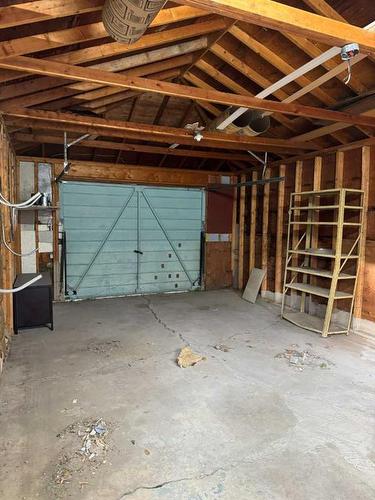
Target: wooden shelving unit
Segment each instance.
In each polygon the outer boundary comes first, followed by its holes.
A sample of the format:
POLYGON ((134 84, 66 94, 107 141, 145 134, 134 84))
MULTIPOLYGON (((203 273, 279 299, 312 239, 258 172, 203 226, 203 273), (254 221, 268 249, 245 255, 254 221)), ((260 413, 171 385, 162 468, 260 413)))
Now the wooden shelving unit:
POLYGON ((348 333, 350 329, 357 281, 362 230, 364 193, 360 190, 341 188, 337 189, 291 193, 290 201, 287 246, 281 315, 285 319, 303 328, 317 332, 326 337, 331 334, 348 333), (346 328, 332 324, 332 314, 335 302, 341 300, 349 300, 349 319, 346 328), (313 296, 319 301, 326 301, 325 317, 317 317, 309 312, 313 307, 313 296), (290 307, 286 307, 287 297, 291 298, 290 307))

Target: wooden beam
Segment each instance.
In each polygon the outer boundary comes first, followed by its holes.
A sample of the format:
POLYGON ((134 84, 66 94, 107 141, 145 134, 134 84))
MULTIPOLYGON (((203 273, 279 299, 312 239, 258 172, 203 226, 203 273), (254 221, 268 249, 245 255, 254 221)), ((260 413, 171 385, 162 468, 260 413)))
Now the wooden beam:
MULTIPOLYGON (((102 22, 89 24, 52 32, 20 38, 11 39, 4 42, 0 42, 0 58, 17 55, 33 53, 97 39, 109 37, 102 22)), ((151 24, 150 27, 156 27, 168 24, 174 23, 180 20, 187 20, 208 15, 208 13, 199 9, 186 6, 180 6, 161 10, 151 24)), ((98 48, 98 53, 100 52, 100 48, 98 48)))
MULTIPOLYGON (((251 196, 250 219, 250 223, 249 246, 249 275, 255 266, 256 248, 256 233, 257 211, 257 184, 253 184, 251 187, 251 196)), ((258 180, 258 173, 254 170, 252 173, 252 181, 255 182, 258 180)))
POLYGON ((185 129, 128 122, 76 115, 69 113, 65 113, 28 109, 6 111, 5 116, 20 119, 25 119, 23 123, 29 123, 32 127, 35 121, 42 124, 49 123, 44 128, 51 128, 84 132, 112 136, 123 137, 126 131, 137 139, 171 143, 178 141, 182 144, 205 147, 226 147, 245 150, 259 146, 266 150, 274 148, 289 151, 295 149, 311 149, 311 146, 307 144, 268 138, 244 136, 214 132, 204 132, 204 138, 199 142, 194 140, 192 132, 185 129))
POLYGON ((155 125, 158 125, 168 104, 170 97, 170 96, 165 95, 163 97, 156 114, 154 118, 152 123, 155 125))
MULTIPOLYGON (((69 180, 81 180, 97 182, 114 182, 125 183, 123 182, 146 184, 176 186, 180 185, 205 187, 209 184, 212 177, 213 171, 200 171, 189 169, 180 170, 169 168, 162 168, 139 165, 121 165, 119 164, 72 160, 69 173, 63 178, 69 180)), ((57 176, 63 169, 63 164, 62 160, 51 159, 47 158, 37 160, 54 164, 57 176)), ((21 156, 17 160, 29 161, 36 158, 33 157, 21 156)), ((231 175, 231 173, 220 173, 226 175, 231 175)))
POLYGON ((331 121, 340 121, 344 123, 357 124, 371 127, 375 127, 375 119, 371 117, 322 109, 290 103, 286 104, 265 99, 261 99, 249 96, 244 96, 217 91, 191 87, 174 83, 157 81, 139 77, 130 78, 124 75, 115 74, 104 71, 74 66, 22 56, 0 59, 0 67, 25 71, 32 73, 65 78, 75 80, 87 81, 111 86, 152 92, 192 99, 214 102, 222 104, 263 110, 331 121))
MULTIPOLYGON (((275 298, 276 302, 281 302, 282 290, 283 268, 283 263, 284 259, 283 252, 283 240, 284 218, 285 192, 285 180, 283 180, 278 183, 277 218, 276 237, 275 273, 275 298)), ((286 165, 282 163, 279 167, 279 177, 285 177, 286 165)))
POLYGON ((335 188, 341 188, 345 186, 343 186, 344 162, 344 152, 340 151, 339 150, 336 154, 335 175, 335 188))
POLYGON ((91 12, 101 11, 103 6, 103 0, 38 0, 0 8, 0 29, 8 28, 33 23, 91 12))
MULTIPOLYGON (((232 285, 234 289, 238 288, 238 236, 237 213, 237 205, 238 189, 234 187, 233 192, 232 220, 231 246, 231 261, 232 281, 232 285)), ((236 183, 238 181, 238 177, 234 177, 236 183)))
MULTIPOLYGON (((311 58, 315 58, 321 56, 323 50, 320 49, 316 44, 305 38, 288 33, 284 32, 283 35, 285 37, 311 58)), ((367 89, 356 75, 352 73, 351 78, 347 85, 351 89, 358 94, 364 93, 367 89)), ((334 59, 330 59, 323 62, 322 65, 325 68, 330 72, 337 71, 337 61, 334 59)), ((354 58, 352 62, 356 61, 358 62, 366 58, 366 54, 360 54, 354 58)), ((338 74, 340 73, 336 73, 332 76, 339 79, 338 74)))
MULTIPOLYGON (((132 74, 134 77, 161 71, 167 68, 173 67, 171 60, 176 59, 180 65, 185 64, 189 64, 193 57, 191 53, 199 50, 203 47, 207 45, 207 37, 200 37, 193 40, 172 45, 121 58, 107 62, 97 64, 90 66, 93 69, 99 69, 112 72, 117 72, 120 74, 127 74, 130 69, 138 68, 136 72, 132 74), (177 58, 189 54, 185 61, 177 58), (160 66, 150 66, 151 64, 159 62, 160 66), (148 67, 147 71, 143 70, 148 67)), ((0 95, 1 100, 8 99, 7 105, 12 103, 16 106, 29 106, 48 101, 48 99, 44 96, 48 95, 48 91, 62 97, 67 93, 74 94, 81 92, 82 99, 90 100, 91 91, 102 88, 102 85, 89 82, 82 82, 72 83, 62 79, 57 78, 42 77, 34 80, 12 85, 8 85, 0 95)), ((120 92, 121 90, 111 88, 112 92, 120 92)), ((97 97, 101 97, 100 93, 97 97)))
MULTIPOLYGON (((238 281, 239 288, 241 291, 244 287, 244 262, 245 240, 245 216, 246 194, 246 186, 242 185, 239 189, 240 190, 239 203, 239 258, 238 281)), ((246 175, 241 175, 240 182, 245 184, 246 180, 246 175)))
MULTIPOLYGON (((335 157, 335 185, 334 183, 335 188, 340 188, 344 187, 343 183, 344 177, 344 164, 345 156, 343 151, 337 151, 335 157)), ((332 244, 332 248, 335 252, 336 247, 337 233, 337 227, 333 227, 332 244)), ((333 210, 333 220, 338 220, 338 209, 333 210)))
POLYGON ((365 146, 362 150, 361 188, 364 192, 363 198, 362 225, 360 229, 361 233, 361 243, 359 249, 359 257, 357 265, 358 266, 357 273, 357 279, 354 303, 353 316, 358 319, 362 317, 362 313, 363 297, 365 277, 366 261, 366 248, 367 226, 367 216, 369 201, 370 166, 371 160, 370 161, 371 149, 365 146))
MULTIPOLYGON (((106 43, 96 46, 62 53, 46 58, 48 60, 70 64, 81 64, 99 60, 105 58, 111 58, 132 53, 136 51, 144 51, 150 48, 168 44, 172 44, 183 40, 208 34, 222 29, 225 25, 223 18, 214 18, 207 21, 204 20, 190 25, 168 29, 154 33, 146 34, 136 42, 130 45, 117 42, 106 43)), ((21 74, 17 72, 4 70, 0 75, 0 83, 17 79, 28 76, 28 74, 21 74)), ((22 95, 23 87, 18 93, 18 85, 14 89, 14 96, 22 95)), ((51 80, 38 78, 39 84, 43 89, 44 79, 47 83, 51 80)), ((30 89, 30 92, 39 90, 38 87, 30 89)), ((29 85, 35 83, 28 81, 29 85)))
MULTIPOLYGON (((288 63, 286 53, 284 58, 281 54, 274 53, 276 52, 269 48, 251 36, 245 31, 237 26, 233 26, 229 31, 234 37, 249 48, 263 59, 279 70, 282 74, 287 75, 295 71, 297 69, 288 63)), ((323 90, 317 87, 310 90, 311 94, 313 95, 323 103, 327 105, 333 105, 336 101, 333 97, 323 90)), ((294 80, 294 81, 302 87, 305 87, 312 84, 312 81, 304 75, 303 75, 294 80)))
POLYGON ((285 31, 301 35, 307 38, 320 41, 328 45, 338 46, 354 42, 358 43, 363 51, 375 52, 375 35, 361 28, 335 20, 331 19, 300 9, 271 0, 182 0, 181 3, 203 9, 245 22, 281 31, 285 31))
MULTIPOLYGON (((338 151, 342 151, 342 152, 360 148, 368 146, 375 146, 375 137, 370 137, 372 138, 363 139, 345 144, 332 146, 319 150, 318 153, 321 156, 329 155, 338 151)), ((282 160, 278 160, 271 163, 271 166, 276 166, 282 163, 295 163, 296 161, 314 158, 318 152, 311 153, 307 153, 302 155, 285 158, 282 160)))
MULTIPOLYGON (((206 60, 201 60, 196 63, 196 67, 207 74, 212 78, 234 92, 241 95, 247 95, 254 96, 247 89, 234 80, 233 80, 210 64, 206 60)), ((295 132, 297 131, 296 127, 295 127, 290 119, 283 115, 277 114, 273 116, 275 120, 279 122, 283 125, 295 132)), ((214 88, 201 80, 192 73, 188 73, 186 76, 186 79, 194 84, 199 87, 214 88)))
MULTIPOLYGON (((191 150, 179 148, 171 149, 167 147, 161 147, 139 144, 123 143, 99 140, 83 140, 77 144, 77 147, 93 148, 119 151, 138 152, 160 155, 201 158, 209 158, 225 160, 234 160, 250 162, 250 155, 234 153, 222 153, 215 151, 209 151, 191 150)), ((38 133, 26 134, 18 132, 12 135, 13 140, 19 142, 23 143, 58 144, 62 145, 64 143, 63 136, 52 136, 38 133)))
MULTIPOLYGON (((230 52, 222 46, 217 44, 211 48, 211 52, 238 71, 248 78, 254 82, 263 89, 270 87, 274 82, 272 82, 264 76, 259 73, 249 66, 240 58, 230 52)), ((273 95, 281 101, 287 98, 288 94, 282 90, 276 90, 273 95)))
MULTIPOLYGON (((104 98, 115 95, 115 99, 110 99, 109 102, 114 102, 117 98, 118 94, 122 94, 125 90, 114 87, 104 87, 101 85, 83 82, 60 86, 49 90, 45 90, 28 95, 6 100, 0 104, 3 109, 9 109, 15 107, 28 107, 52 101, 56 101, 56 105, 55 109, 61 109, 58 103, 59 100, 71 96, 71 100, 72 104, 85 103, 87 107, 93 109, 98 107, 98 100, 104 98)), ((135 60, 129 62, 129 69, 122 71, 119 73, 129 77, 134 76, 148 76, 174 69, 184 66, 193 60, 193 54, 189 53, 189 47, 194 47, 194 45, 182 47, 181 56, 173 57, 174 50, 170 52, 162 50, 154 51, 145 54, 150 56, 149 63, 138 66, 135 60), (164 58, 163 54, 170 54, 164 58), (184 53, 186 47, 188 52, 184 53)), ((139 63, 146 62, 142 58, 139 63)), ((64 107, 68 107, 65 103, 64 107)), ((132 92, 128 90, 125 92, 132 92)))
MULTIPOLYGON (((133 96, 144 94, 144 92, 127 90, 114 93, 106 92, 104 96, 88 101, 81 101, 78 95, 74 102, 74 105, 78 103, 80 107, 88 109, 98 114, 104 113, 119 106, 123 102, 133 96)), ((181 73, 181 66, 175 67, 161 71, 157 73, 153 73, 146 75, 154 79, 162 81, 163 80, 167 81, 176 78, 181 73)), ((69 103, 64 104, 63 101, 57 101, 57 104, 61 103, 63 106, 56 107, 55 103, 51 103, 44 108, 46 109, 56 110, 73 105, 69 103)), ((169 68, 168 60, 161 63, 153 63, 161 65, 159 67, 169 68)), ((134 68, 133 70, 128 70, 131 71, 138 72, 138 68, 134 68)), ((105 90, 115 90, 109 87, 105 90)))
MULTIPOLYGON (((322 168, 323 164, 323 160, 321 156, 316 156, 314 160, 313 175, 313 191, 317 191, 321 190, 322 168)), ((319 229, 317 225, 313 225, 310 229, 311 233, 310 248, 316 248, 319 246, 318 243, 319 229)), ((312 211, 311 221, 315 222, 319 222, 320 215, 319 211, 312 211)), ((311 268, 318 268, 318 257, 311 257, 311 268)), ((315 276, 311 276, 311 284, 316 285, 317 283, 317 279, 315 276)), ((307 275, 304 275, 304 282, 307 282, 307 275)), ((308 257, 304 260, 306 260, 306 266, 308 263, 308 257)))
MULTIPOLYGON (((296 161, 295 174, 294 192, 301 192, 302 188, 302 177, 303 161, 296 161)), ((292 230, 292 248, 294 249, 298 243, 299 237, 299 225, 294 223, 292 230)), ((298 261, 298 255, 293 254, 292 261, 293 265, 296 265, 298 261)), ((295 209, 295 213, 296 219, 300 215, 300 211, 295 209)))
MULTIPOLYGON (((264 294, 268 289, 268 269, 269 271, 268 253, 269 239, 268 235, 269 227, 269 213, 270 183, 266 182, 263 187, 263 198, 262 221, 262 230, 261 253, 261 268, 265 271, 265 275, 261 287, 261 292, 264 294)), ((266 168, 264 175, 265 180, 270 178, 270 168, 266 168)))

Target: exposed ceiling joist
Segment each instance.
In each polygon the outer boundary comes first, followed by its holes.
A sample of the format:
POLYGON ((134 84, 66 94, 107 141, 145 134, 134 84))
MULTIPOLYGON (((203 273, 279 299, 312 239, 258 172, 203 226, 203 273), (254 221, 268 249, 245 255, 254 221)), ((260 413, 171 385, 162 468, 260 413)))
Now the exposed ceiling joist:
MULTIPOLYGON (((138 144, 122 143, 110 141, 96 140, 83 140, 76 146, 81 147, 92 148, 139 153, 140 152, 158 155, 163 155, 172 156, 201 158, 226 160, 230 161, 234 160, 243 161, 248 163, 252 161, 248 155, 235 153, 224 153, 216 151, 206 151, 186 149, 170 149, 166 147, 161 147, 138 144)), ((14 141, 25 143, 55 144, 59 145, 64 143, 63 136, 51 136, 44 133, 35 133, 31 134, 19 133, 12 134, 14 141)))
MULTIPOLYGON (((73 44, 108 37, 107 33, 102 22, 89 24, 72 28, 20 38, 11 39, 0 43, 0 58, 16 55, 28 54, 70 45, 73 44)), ((179 21, 191 19, 208 15, 208 13, 199 9, 186 6, 180 6, 161 10, 150 26, 153 27, 175 23, 179 21)))
POLYGON ((0 59, 0 67, 8 69, 18 70, 38 74, 96 83, 122 88, 130 88, 134 90, 139 90, 153 92, 185 98, 212 102, 239 107, 253 108, 278 113, 283 113, 292 115, 326 120, 375 127, 375 120, 371 117, 339 112, 291 103, 287 104, 253 97, 191 87, 174 83, 160 81, 138 77, 131 77, 88 68, 80 67, 22 56, 0 59))
POLYGON ((358 27, 287 5, 271 0, 179 0, 180 3, 203 9, 246 22, 281 31, 286 31, 331 45, 341 45, 354 42, 358 43, 364 52, 375 53, 375 34, 358 27))
POLYGON ((0 8, 0 29, 8 28, 54 19, 91 12, 100 11, 105 0, 61 0, 57 1, 45 0, 30 1, 17 5, 9 6, 0 8))
POLYGON ((205 132, 204 138, 199 142, 195 141, 191 131, 177 128, 144 124, 76 115, 66 113, 28 109, 20 109, 5 113, 5 118, 12 123, 19 123, 24 126, 30 126, 34 128, 40 128, 62 130, 69 130, 86 133, 99 134, 105 136, 124 137, 125 133, 136 139, 170 143, 178 139, 180 143, 198 147, 213 147, 245 150, 255 147, 263 151, 281 151, 306 150, 316 149, 311 144, 270 138, 242 136, 230 134, 223 134, 215 132, 205 132))
MULTIPOLYGON (((207 37, 202 37, 166 47, 160 48, 134 55, 90 66, 93 69, 97 69, 129 75, 130 68, 137 68, 131 74, 134 76, 140 76, 154 73, 173 67, 174 61, 176 67, 188 64, 193 60, 193 56, 181 57, 199 50, 207 45, 207 37), (151 65, 159 61, 159 65, 151 65)), ((46 77, 38 79, 41 80, 44 88, 39 91, 19 97, 7 97, 6 106, 19 106, 26 107, 36 105, 40 103, 64 97, 68 94, 80 94, 80 98, 85 101, 102 97, 107 93, 95 93, 93 96, 91 91, 104 87, 102 85, 89 82, 68 83, 63 79, 50 79, 46 77), (51 88, 53 98, 48 97, 51 88)), ((0 95, 1 100, 6 99, 5 95, 0 95)), ((122 90, 112 89, 114 93, 122 90)), ((38 80, 34 83, 38 84, 38 80)))
MULTIPOLYGON (((129 45, 117 42, 104 43, 98 46, 85 48, 59 54, 46 58, 48 60, 63 62, 69 64, 81 64, 106 58, 114 57, 132 53, 138 51, 143 51, 155 47, 168 44, 172 44, 189 38, 202 36, 216 31, 221 30, 225 27, 225 20, 221 18, 216 18, 181 27, 168 29, 161 32, 146 34, 133 44, 129 45)), ((4 92, 14 89, 13 97, 27 93, 27 85, 32 85, 37 86, 39 80, 42 90, 49 80, 40 78, 31 82, 16 84, 11 87, 4 89, 4 92)), ((8 70, 10 71, 3 71, 0 75, 0 83, 14 80, 30 75, 8 70)), ((32 86, 30 92, 34 91, 32 86)))

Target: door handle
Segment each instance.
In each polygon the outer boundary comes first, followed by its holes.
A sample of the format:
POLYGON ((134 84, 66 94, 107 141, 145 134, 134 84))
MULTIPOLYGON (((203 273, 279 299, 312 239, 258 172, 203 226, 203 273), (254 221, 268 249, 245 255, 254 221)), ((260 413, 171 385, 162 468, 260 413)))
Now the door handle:
POLYGON ((134 250, 134 254, 135 253, 143 255, 143 252, 139 250, 134 250))

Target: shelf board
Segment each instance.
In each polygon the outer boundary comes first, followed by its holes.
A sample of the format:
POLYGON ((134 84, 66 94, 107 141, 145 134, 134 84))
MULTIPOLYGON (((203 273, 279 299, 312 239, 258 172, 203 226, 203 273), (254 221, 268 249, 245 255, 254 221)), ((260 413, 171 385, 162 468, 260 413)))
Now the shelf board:
MULTIPOLYGON (((292 282, 294 283, 286 283, 285 287, 290 289, 299 291, 313 295, 319 296, 325 298, 329 298, 330 290, 331 289, 316 286, 304 283, 292 282)), ((348 299, 353 297, 353 294, 351 293, 339 291, 336 290, 334 298, 337 299, 348 299)))
MULTIPOLYGON (((324 319, 313 316, 309 314, 297 311, 288 311, 283 313, 282 317, 292 323, 302 328, 319 333, 322 333, 323 329, 324 319)), ((338 334, 347 333, 347 330, 343 329, 343 327, 336 325, 330 325, 335 329, 328 332, 328 334, 338 334)))
MULTIPOLYGON (((327 278, 331 278, 333 277, 333 273, 331 271, 327 270, 315 269, 317 268, 303 267, 290 266, 286 269, 294 272, 298 272, 311 275, 323 277, 327 278)), ((340 273, 339 275, 339 279, 356 279, 356 275, 350 275, 346 273, 340 273)))
MULTIPOLYGON (((293 253, 296 254, 313 256, 320 257, 332 258, 334 259, 336 257, 334 253, 322 253, 316 249, 305 249, 303 250, 288 250, 289 253, 293 253)), ((352 255, 345 254, 341 254, 341 259, 356 259, 360 256, 351 254, 352 255)))
POLYGON ((305 206, 307 205, 299 206, 291 206, 290 209, 293 210, 321 210, 338 209, 339 207, 340 206, 336 204, 334 205, 315 205, 305 206))
MULTIPOLYGON (((337 226, 339 222, 312 221, 293 221, 289 223, 292 225, 320 225, 333 226, 337 226)), ((345 222, 344 221, 343 226, 361 226, 361 223, 357 223, 345 222)))
POLYGON ((59 207, 57 206, 33 206, 29 207, 19 208, 16 210, 23 211, 51 211, 59 209, 59 207))
POLYGON ((326 196, 338 194, 342 191, 345 191, 345 193, 358 194, 363 194, 362 190, 355 189, 339 188, 334 188, 332 189, 323 190, 315 191, 311 191, 293 192, 292 195, 295 196, 326 196))
MULTIPOLYGON (((309 205, 297 206, 291 206, 290 209, 293 210, 323 210, 338 209, 340 205, 336 204, 331 204, 333 205, 313 205, 307 206, 309 205)), ((345 205, 344 208, 350 210, 362 210, 362 206, 349 205, 345 205)))

